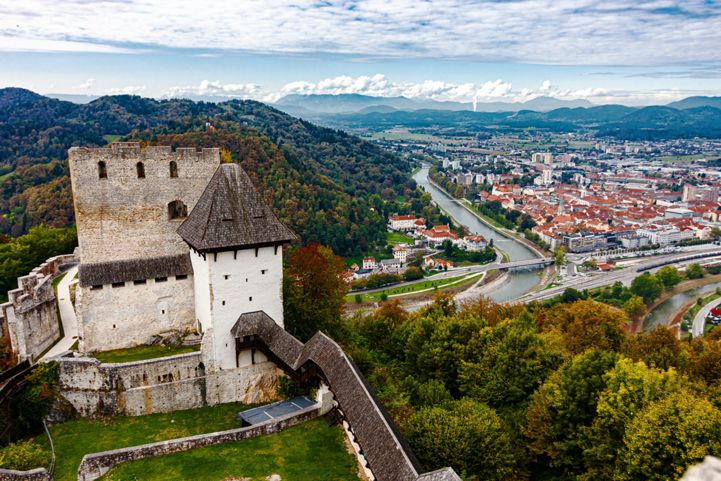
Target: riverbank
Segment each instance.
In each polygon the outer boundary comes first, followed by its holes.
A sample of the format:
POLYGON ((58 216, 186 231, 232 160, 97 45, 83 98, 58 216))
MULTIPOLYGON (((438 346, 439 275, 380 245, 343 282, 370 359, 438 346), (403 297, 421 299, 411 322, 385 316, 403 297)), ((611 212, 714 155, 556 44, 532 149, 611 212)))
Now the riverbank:
MULTIPOLYGON (((691 290, 715 283, 721 282, 721 274, 715 275, 708 275, 703 278, 685 281, 678 284, 672 289, 663 293, 648 309, 647 313, 638 322, 634 323, 634 332, 641 332, 647 329, 646 325, 649 318, 656 309, 671 298, 691 290)), ((675 323, 678 324, 686 312, 696 302, 696 298, 686 302, 675 310, 668 316, 666 321, 661 324, 670 327, 675 323)))
MULTIPOLYGON (((457 204, 473 215, 482 223, 499 234, 505 237, 512 238, 522 244, 533 252, 539 257, 548 257, 552 255, 550 252, 546 252, 537 245, 526 238, 519 232, 503 227, 497 225, 474 209, 469 205, 469 201, 465 199, 456 199, 441 186, 428 176, 428 182, 449 197, 455 200, 457 204)), ((441 208, 445 212, 451 217, 451 215, 441 208)))

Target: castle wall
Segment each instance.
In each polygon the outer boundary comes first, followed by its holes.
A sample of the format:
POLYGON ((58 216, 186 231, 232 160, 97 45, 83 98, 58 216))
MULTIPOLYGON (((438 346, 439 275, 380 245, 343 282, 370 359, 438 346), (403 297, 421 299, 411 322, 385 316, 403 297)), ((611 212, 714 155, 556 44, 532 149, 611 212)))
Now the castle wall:
POLYGON ((151 146, 141 150, 138 143, 115 143, 106 148, 73 148, 68 152, 81 262, 87 264, 183 254, 189 250, 175 231, 183 219, 169 220, 168 204, 177 200, 182 201, 190 213, 220 163, 219 149, 208 149, 180 148, 174 151, 169 147, 151 146), (143 163, 144 178, 138 178, 137 162, 143 163), (177 164, 177 177, 171 177, 170 162, 177 164), (106 178, 100 178, 99 162, 104 162, 106 178))
POLYGON ((61 255, 49 259, 38 267, 32 270, 28 275, 18 278, 18 288, 8 292, 9 301, 0 305, 0 324, 3 337, 10 340, 11 347, 20 360, 27 360, 34 361, 60 338, 60 323, 57 313, 54 290, 52 284, 52 279, 59 274, 63 265, 78 261, 75 255, 61 255))
POLYGON ((160 412, 168 412, 230 402, 261 403, 276 399, 277 376, 280 372, 272 362, 266 362, 218 373, 206 373, 200 352, 122 364, 104 364, 93 358, 59 358, 60 372, 58 387, 60 395, 73 405, 82 416, 107 415, 129 415, 134 416, 160 412))
POLYGON ((231 335, 231 330, 241 314, 256 311, 263 311, 283 327, 282 274, 282 264, 283 250, 281 246, 264 247, 205 254, 205 258, 191 251, 194 272, 202 271, 207 273, 210 280, 209 298, 198 298, 196 305, 196 316, 207 316, 210 322, 202 322, 206 337, 212 338, 212 342, 207 344, 214 362, 213 367, 219 369, 232 369, 248 361, 243 358, 249 356, 248 351, 236 357, 235 338, 231 335))
POLYGON ((140 284, 134 281, 104 285, 100 288, 87 286, 79 286, 76 295, 76 309, 78 320, 80 343, 79 347, 82 352, 102 351, 135 346, 144 343, 154 335, 173 330, 182 331, 195 329, 193 275, 184 278, 170 277, 163 281, 156 279, 142 280, 140 284))

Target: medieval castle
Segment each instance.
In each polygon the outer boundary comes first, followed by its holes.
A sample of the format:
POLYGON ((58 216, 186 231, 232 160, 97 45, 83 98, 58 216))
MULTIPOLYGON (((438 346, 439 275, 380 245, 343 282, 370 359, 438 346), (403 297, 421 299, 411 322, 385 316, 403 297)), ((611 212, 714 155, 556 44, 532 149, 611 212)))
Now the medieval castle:
POLYGON ((42 358, 61 335, 51 279, 79 264, 74 311, 77 327, 77 352, 63 351, 50 357, 60 364, 59 395, 81 415, 139 415, 233 402, 262 402, 275 398, 277 378, 282 373, 300 380, 315 378, 320 382, 315 404, 286 419, 271 420, 263 426, 216 433, 86 456, 78 469, 78 478, 87 481, 98 478, 115 464, 139 456, 153 456, 281 428, 333 410, 341 421, 367 478, 375 481, 459 481, 458 476, 449 468, 426 474, 357 368, 334 341, 319 332, 304 345, 284 330, 282 295, 283 247, 296 237, 270 210, 239 164, 221 163, 219 150, 150 146, 143 148, 137 143, 115 143, 103 148, 73 148, 68 152, 79 245, 76 254, 54 257, 17 282, 19 287, 9 293, 9 302, 0 306, 0 334, 8 337, 17 356, 32 363, 42 358), (90 355, 94 352, 144 345, 150 338, 172 332, 196 332, 202 337, 199 352, 126 363, 102 363, 90 355))

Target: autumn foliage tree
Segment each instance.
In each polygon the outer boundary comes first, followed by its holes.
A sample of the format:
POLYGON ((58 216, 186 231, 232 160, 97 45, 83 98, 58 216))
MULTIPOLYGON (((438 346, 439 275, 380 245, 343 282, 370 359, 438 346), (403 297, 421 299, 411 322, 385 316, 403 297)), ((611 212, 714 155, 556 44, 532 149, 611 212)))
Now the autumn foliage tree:
POLYGON ((340 325, 342 312, 343 298, 349 288, 344 273, 345 269, 342 259, 334 254, 330 248, 313 243, 296 249, 290 255, 284 274, 283 290, 284 298, 284 316, 286 329, 301 340, 306 341, 319 330, 331 333, 340 325))

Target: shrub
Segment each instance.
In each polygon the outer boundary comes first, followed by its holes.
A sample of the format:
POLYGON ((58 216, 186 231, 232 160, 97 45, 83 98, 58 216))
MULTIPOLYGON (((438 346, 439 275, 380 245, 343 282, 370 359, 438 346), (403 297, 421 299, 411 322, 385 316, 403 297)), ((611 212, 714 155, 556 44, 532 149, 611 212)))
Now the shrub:
POLYGON ((25 471, 41 467, 47 466, 51 457, 49 450, 44 446, 32 440, 27 440, 9 444, 0 450, 0 468, 25 471))

